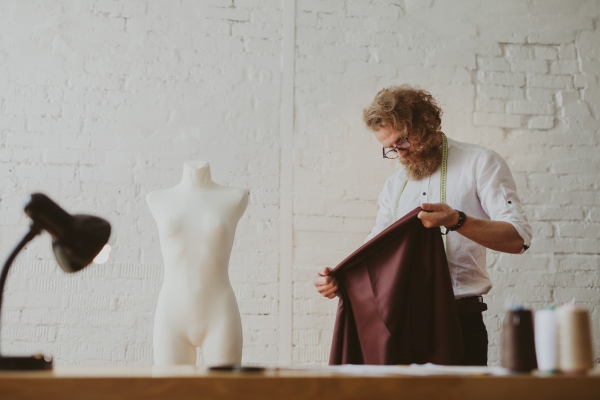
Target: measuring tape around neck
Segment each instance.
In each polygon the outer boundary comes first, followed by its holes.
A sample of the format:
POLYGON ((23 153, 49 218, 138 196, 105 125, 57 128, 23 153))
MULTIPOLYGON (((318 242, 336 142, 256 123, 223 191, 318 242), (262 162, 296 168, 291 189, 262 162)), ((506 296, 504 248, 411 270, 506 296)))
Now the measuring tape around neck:
MULTIPOLYGON (((441 131, 442 139, 442 160, 440 180, 440 203, 446 203, 446 192, 447 170, 448 144, 447 138, 445 134, 441 131)), ((408 182, 408 176, 402 185, 402 186, 396 198, 395 204, 393 212, 393 221, 397 221, 397 213, 401 196, 408 182)), ((443 235, 444 248, 446 248, 446 235, 443 235)), ((439 229, 443 230, 444 226, 439 229)))

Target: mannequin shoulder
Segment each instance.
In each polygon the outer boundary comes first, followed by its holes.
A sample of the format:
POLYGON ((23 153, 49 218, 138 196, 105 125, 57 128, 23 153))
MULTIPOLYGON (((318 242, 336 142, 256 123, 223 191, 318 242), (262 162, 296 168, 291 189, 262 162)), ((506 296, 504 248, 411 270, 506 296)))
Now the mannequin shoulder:
POLYGON ((249 190, 245 188, 233 188, 237 190, 241 201, 247 201, 249 196, 249 190))
POLYGON ((227 194, 227 198, 231 200, 231 206, 235 208, 237 212, 240 217, 245 211, 247 207, 249 199, 249 193, 248 189, 235 187, 223 187, 227 194))
POLYGON ((151 207, 154 205, 159 205, 165 201, 168 201, 169 197, 170 197, 171 189, 162 189, 164 190, 160 190, 149 192, 146 196, 146 200, 147 204, 151 207))
POLYGON ((240 202, 249 200, 248 199, 249 193, 249 190, 244 188, 234 187, 225 186, 221 186, 221 189, 229 196, 230 196, 240 202))

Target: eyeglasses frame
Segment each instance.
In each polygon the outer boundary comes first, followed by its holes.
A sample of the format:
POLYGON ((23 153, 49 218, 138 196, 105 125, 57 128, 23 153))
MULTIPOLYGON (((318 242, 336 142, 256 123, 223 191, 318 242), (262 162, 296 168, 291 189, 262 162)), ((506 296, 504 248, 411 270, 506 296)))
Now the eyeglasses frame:
POLYGON ((404 137, 406 138, 401 138, 391 147, 387 148, 388 150, 386 151, 386 147, 383 147, 382 150, 383 158, 388 159, 394 159, 398 158, 398 150, 405 150, 411 147, 411 143, 409 141, 408 137, 404 137), (396 157, 388 157, 388 154, 394 152, 396 155, 396 157), (403 145, 408 144, 408 147, 403 145))

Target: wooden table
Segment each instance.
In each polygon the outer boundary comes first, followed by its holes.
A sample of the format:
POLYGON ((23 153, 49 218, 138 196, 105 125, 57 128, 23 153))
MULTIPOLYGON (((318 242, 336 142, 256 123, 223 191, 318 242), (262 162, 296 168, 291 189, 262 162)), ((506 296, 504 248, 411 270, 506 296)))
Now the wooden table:
POLYGON ((209 372, 192 367, 150 368, 146 367, 57 367, 51 372, 0 372, 0 399, 103 399, 284 399, 288 400, 303 399, 429 399, 484 400, 507 399, 511 400, 560 399, 600 399, 600 371, 596 370, 590 375, 585 377, 494 376, 430 376, 426 377, 404 376, 354 376, 318 370, 268 370, 262 373, 209 372))

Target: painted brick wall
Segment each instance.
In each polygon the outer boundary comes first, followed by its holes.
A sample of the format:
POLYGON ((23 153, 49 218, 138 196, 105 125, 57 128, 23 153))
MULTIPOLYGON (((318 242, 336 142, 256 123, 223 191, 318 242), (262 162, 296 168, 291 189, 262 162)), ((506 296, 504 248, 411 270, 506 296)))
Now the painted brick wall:
POLYGON ((174 185, 179 181, 184 160, 210 160, 216 182, 250 188, 250 204, 238 228, 230 273, 243 317, 245 362, 273 365, 282 359, 278 345, 291 331, 291 359, 294 364, 323 364, 328 356, 336 302, 319 298, 311 284, 317 268, 335 264, 361 244, 374 223, 377 194, 397 163, 381 160, 379 145, 362 126, 360 111, 383 85, 414 83, 434 93, 444 109, 443 129, 451 138, 492 147, 509 161, 535 233, 533 247, 523 256, 489 253, 488 264, 495 286, 487 299, 491 363, 498 364, 499 332, 503 309, 513 301, 537 308, 574 299, 592 310, 597 352, 600 357, 600 197, 598 189, 600 117, 600 2, 579 0, 526 1, 338 0, 221 0, 199 1, 120 0, 52 1, 7 0, 0 3, 0 250, 6 255, 27 224, 21 210, 24 194, 43 190, 70 211, 96 213, 110 219, 114 230, 111 262, 67 276, 54 264, 47 235, 28 246, 9 277, 2 329, 3 350, 13 354, 41 351, 55 355, 59 364, 150 364, 154 309, 163 276, 156 228, 144 200, 149 191, 174 185), (283 37, 295 31, 294 76, 294 132, 281 132, 283 37), (293 325, 283 327, 278 309, 281 268, 293 268, 293 325), (293 218, 293 266, 279 265, 282 218, 293 218), (293 215, 282 215, 280 179, 293 182, 293 215), (280 159, 281 134, 292 134, 293 158, 280 159), (285 8, 293 7, 295 26, 283 25, 285 8), (291 173, 281 177, 282 163, 292 163, 291 173))
POLYGON ((103 266, 91 267, 77 275, 67 276, 52 262, 48 237, 35 241, 19 259, 8 281, 3 331, 3 349, 13 354, 40 351, 55 355, 59 364, 150 364, 152 360, 152 329, 156 302, 162 279, 162 263, 156 227, 145 201, 146 193, 178 184, 185 160, 209 160, 216 183, 251 188, 250 204, 238 227, 230 274, 243 316, 245 360, 260 363, 277 361, 277 348, 278 258, 279 113, 281 33, 281 3, 277 1, 141 1, 2 1, 0 5, 0 154, 2 255, 8 251, 26 225, 21 206, 24 194, 37 190, 45 192, 70 211, 95 213, 107 217, 113 225, 111 261, 103 266))
POLYGON ((599 259, 600 248, 599 191, 600 151, 599 96, 600 54, 599 1, 445 1, 322 1, 298 0, 297 29, 296 106, 294 220, 295 247, 294 282, 294 363, 319 364, 327 359, 337 301, 317 298, 310 282, 318 265, 335 265, 362 243, 374 223, 377 195, 397 162, 381 160, 379 145, 362 126, 361 110, 382 86, 410 82, 431 91, 443 106, 443 131, 454 139, 488 146, 501 154, 510 165, 535 233, 532 248, 524 255, 516 256, 489 252, 488 265, 495 287, 486 298, 490 308, 485 318, 490 334, 490 363, 498 364, 501 320, 506 307, 515 301, 537 309, 574 299, 592 310, 596 349, 600 350, 600 290, 599 259))

